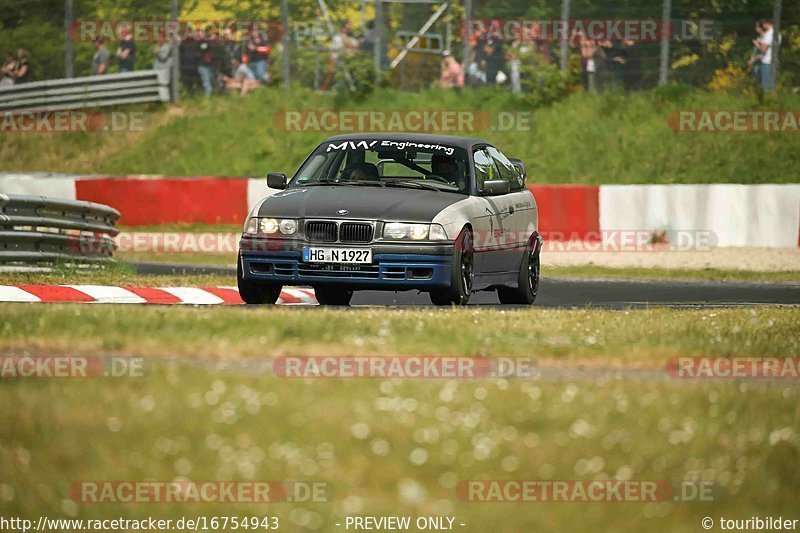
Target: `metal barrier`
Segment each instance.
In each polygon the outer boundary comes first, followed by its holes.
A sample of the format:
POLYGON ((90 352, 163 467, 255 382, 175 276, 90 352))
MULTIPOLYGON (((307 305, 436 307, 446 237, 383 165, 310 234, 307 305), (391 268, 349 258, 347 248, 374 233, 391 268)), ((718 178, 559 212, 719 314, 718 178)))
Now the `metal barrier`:
POLYGON ((15 262, 96 261, 105 261, 111 259, 116 246, 112 238, 119 233, 114 225, 121 213, 115 209, 98 203, 33 196, 0 194, 0 263, 15 262))
POLYGON ((168 69, 161 69, 64 79, 58 79, 28 83, 0 88, 0 112, 69 110, 152 102, 166 102, 170 100, 170 74, 168 69))

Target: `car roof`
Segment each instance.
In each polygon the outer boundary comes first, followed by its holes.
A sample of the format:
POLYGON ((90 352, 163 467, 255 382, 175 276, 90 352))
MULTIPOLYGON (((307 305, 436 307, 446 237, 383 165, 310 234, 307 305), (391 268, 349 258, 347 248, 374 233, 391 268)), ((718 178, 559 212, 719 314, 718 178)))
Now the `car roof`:
POLYGON ((487 141, 477 138, 432 134, 389 133, 370 133, 368 134, 346 134, 334 136, 327 139, 323 142, 386 140, 405 142, 411 142, 431 144, 432 143, 442 143, 462 148, 469 149, 476 145, 493 144, 487 141))

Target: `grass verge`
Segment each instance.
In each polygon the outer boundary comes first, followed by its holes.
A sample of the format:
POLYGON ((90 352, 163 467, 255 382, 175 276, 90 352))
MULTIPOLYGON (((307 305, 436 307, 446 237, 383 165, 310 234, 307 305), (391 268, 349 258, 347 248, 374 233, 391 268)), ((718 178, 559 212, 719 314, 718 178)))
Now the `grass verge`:
POLYGON ((332 310, 327 309, 163 307, 112 305, 0 304, 1 350, 90 354, 103 353, 219 358, 260 358, 286 354, 309 355, 323 354, 408 355, 530 356, 540 359, 636 362, 659 368, 671 357, 690 355, 800 355, 800 337, 796 326, 800 321, 800 308, 687 310, 655 309, 628 311, 525 309, 507 311, 492 309, 372 309, 332 310))

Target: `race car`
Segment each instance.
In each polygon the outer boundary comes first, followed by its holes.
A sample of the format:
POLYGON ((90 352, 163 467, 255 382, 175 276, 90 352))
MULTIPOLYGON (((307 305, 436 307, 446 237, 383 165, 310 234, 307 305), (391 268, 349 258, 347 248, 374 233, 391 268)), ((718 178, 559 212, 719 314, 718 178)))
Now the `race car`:
POLYGON ((268 173, 268 188, 280 190, 258 202, 251 211, 243 229, 237 266, 239 293, 248 304, 275 304, 284 285, 311 286, 321 305, 349 305, 355 290, 426 291, 434 305, 465 305, 475 291, 496 291, 503 304, 533 304, 539 288, 541 238, 538 233, 537 203, 525 183, 525 168, 520 160, 508 158, 488 141, 473 138, 416 134, 363 134, 332 136, 313 150, 290 180, 283 173, 268 173))

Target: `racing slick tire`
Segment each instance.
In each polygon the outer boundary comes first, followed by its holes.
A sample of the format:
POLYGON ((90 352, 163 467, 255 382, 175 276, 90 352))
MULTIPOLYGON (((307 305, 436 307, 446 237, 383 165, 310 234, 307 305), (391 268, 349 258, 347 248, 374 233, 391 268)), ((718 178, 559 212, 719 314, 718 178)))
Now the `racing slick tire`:
POLYGON ((529 305, 534 303, 538 293, 540 274, 540 260, 537 240, 532 240, 526 249, 525 254, 520 269, 517 288, 502 287, 498 288, 498 296, 501 304, 508 304, 529 305))
POLYGON ((456 239, 453 253, 451 283, 448 289, 430 291, 430 298, 432 303, 437 306, 466 305, 470 299, 474 274, 474 249, 472 233, 469 228, 464 228, 456 239))
POLYGON ((237 267, 237 278, 240 297, 246 304, 275 304, 280 296, 282 286, 278 285, 268 285, 243 279, 241 261, 239 261, 237 267))
POLYGON ((354 291, 335 287, 315 287, 315 293, 317 301, 320 305, 337 306, 349 306, 354 291))

